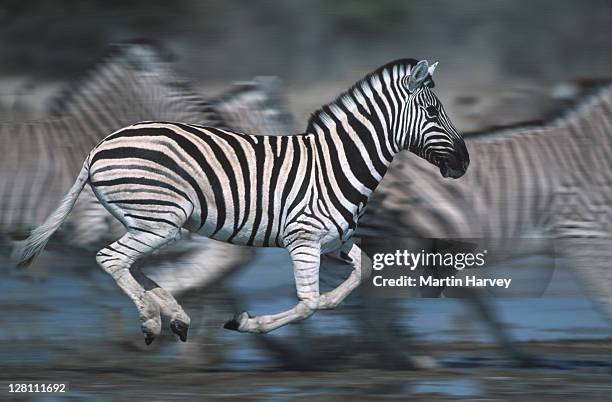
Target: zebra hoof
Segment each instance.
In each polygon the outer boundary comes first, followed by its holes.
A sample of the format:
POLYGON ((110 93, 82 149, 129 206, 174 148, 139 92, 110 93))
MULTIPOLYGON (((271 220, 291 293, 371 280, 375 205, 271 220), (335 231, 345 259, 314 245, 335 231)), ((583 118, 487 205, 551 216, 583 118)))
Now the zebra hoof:
POLYGON ((237 314, 230 320, 225 323, 223 327, 226 329, 231 330, 239 331, 240 325, 244 322, 249 318, 250 318, 249 314, 247 312, 243 312, 237 314))
POLYGON ((141 323, 141 329, 144 335, 146 345, 150 345, 152 343, 156 336, 160 334, 161 330, 161 321, 159 316, 152 318, 147 320, 141 323))
POLYGON ((147 346, 151 344, 155 338, 152 334, 145 334, 145 343, 147 346))
POLYGON ((170 326, 171 330, 177 335, 178 335, 180 339, 182 342, 186 342, 189 325, 186 323, 177 319, 175 319, 171 321, 170 326))

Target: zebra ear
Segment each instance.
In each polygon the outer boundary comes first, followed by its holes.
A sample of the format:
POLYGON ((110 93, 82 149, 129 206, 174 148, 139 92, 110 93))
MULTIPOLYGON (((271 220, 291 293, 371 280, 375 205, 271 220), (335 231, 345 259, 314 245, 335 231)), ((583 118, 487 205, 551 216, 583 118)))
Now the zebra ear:
POLYGON ((413 92, 420 88, 427 78, 429 74, 429 66, 427 60, 421 60, 413 67, 410 73, 408 84, 408 88, 409 92, 413 92))
POLYGON ((428 71, 429 75, 432 76, 433 76, 435 70, 439 63, 440 62, 436 62, 429 66, 428 71))

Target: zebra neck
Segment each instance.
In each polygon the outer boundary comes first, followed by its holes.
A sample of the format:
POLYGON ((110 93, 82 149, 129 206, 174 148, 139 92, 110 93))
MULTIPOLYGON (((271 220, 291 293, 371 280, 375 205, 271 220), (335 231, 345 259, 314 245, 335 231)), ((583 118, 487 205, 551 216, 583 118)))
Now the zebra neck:
POLYGON ((341 195, 351 206, 346 211, 355 217, 360 214, 374 191, 387 171, 393 158, 398 153, 391 150, 391 146, 385 141, 380 141, 384 136, 368 129, 366 124, 357 121, 355 117, 347 114, 331 116, 327 113, 310 126, 317 158, 318 176, 322 178, 320 184, 332 193, 341 195))

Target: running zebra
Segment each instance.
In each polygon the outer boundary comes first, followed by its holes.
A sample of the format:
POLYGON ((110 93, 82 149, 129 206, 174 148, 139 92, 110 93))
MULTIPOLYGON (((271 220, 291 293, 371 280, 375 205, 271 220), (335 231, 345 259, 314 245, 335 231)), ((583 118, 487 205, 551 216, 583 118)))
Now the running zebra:
POLYGON ((554 251, 572 261, 580 278, 587 284, 596 300, 606 309, 608 318, 612 317, 612 271, 606 267, 611 258, 612 232, 612 185, 610 177, 612 170, 612 85, 608 84, 593 91, 578 102, 574 107, 549 121, 486 131, 466 136, 466 141, 471 151, 480 156, 470 167, 470 175, 461 181, 443 182, 435 180, 436 171, 417 160, 398 157, 370 204, 372 207, 360 222, 358 236, 401 236, 417 238, 448 238, 485 239, 488 249, 519 250, 522 254, 554 251))
POLYGON ((370 197, 396 154, 405 149, 436 165, 444 177, 458 178, 464 174, 469 164, 467 148, 432 91, 435 65, 430 66, 423 60, 403 59, 381 66, 310 117, 305 135, 292 136, 255 136, 209 127, 181 123, 145 122, 122 129, 112 134, 94 148, 85 161, 76 181, 57 209, 27 240, 21 261, 24 266, 35 258, 68 215, 83 187, 88 182, 104 206, 125 225, 127 232, 122 238, 101 250, 96 257, 99 264, 132 300, 138 309, 146 344, 150 344, 161 331, 160 312, 170 316, 172 330, 185 342, 190 319, 171 295, 152 281, 141 278, 141 284, 130 273, 131 263, 175 239, 183 228, 216 239, 235 244, 284 247, 292 257, 299 303, 291 309, 277 314, 251 317, 244 311, 225 324, 225 328, 246 332, 268 332, 289 323, 309 317, 315 310, 335 308, 362 280, 361 251, 350 239, 370 197), (319 255, 329 253, 351 264, 353 271, 341 285, 329 293, 319 294, 319 255))

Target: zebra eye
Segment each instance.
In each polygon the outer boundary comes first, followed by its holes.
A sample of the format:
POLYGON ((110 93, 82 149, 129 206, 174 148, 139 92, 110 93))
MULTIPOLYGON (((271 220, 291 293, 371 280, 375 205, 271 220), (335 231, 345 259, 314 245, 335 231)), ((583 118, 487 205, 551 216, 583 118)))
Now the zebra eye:
POLYGON ((439 112, 437 108, 433 106, 429 106, 425 108, 425 110, 429 118, 437 117, 439 116, 439 112))

